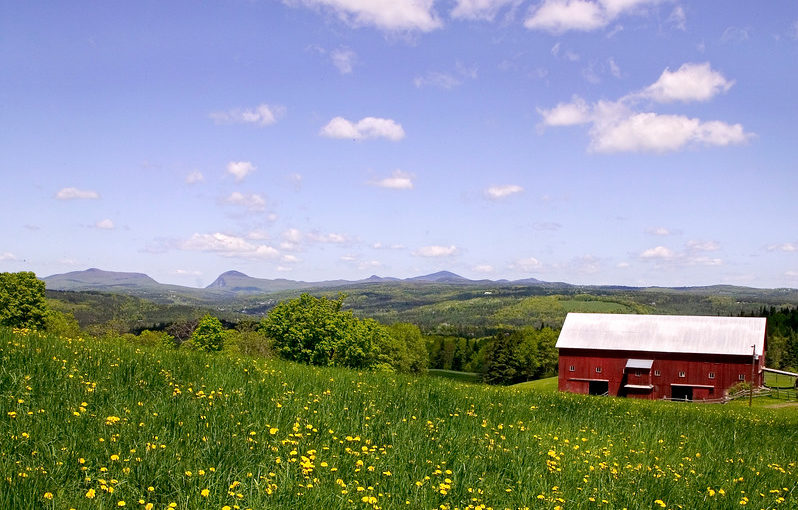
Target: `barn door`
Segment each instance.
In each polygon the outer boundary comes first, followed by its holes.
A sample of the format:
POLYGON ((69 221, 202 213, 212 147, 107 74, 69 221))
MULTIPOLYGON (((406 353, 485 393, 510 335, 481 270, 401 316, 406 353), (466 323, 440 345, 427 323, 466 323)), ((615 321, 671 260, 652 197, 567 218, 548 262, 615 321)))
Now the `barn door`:
POLYGON ((672 391, 671 400, 678 400, 693 401, 693 388, 688 386, 672 386, 672 391))
POLYGON ((609 391, 609 381, 589 381, 589 394, 592 395, 602 395, 600 396, 608 395, 609 391))

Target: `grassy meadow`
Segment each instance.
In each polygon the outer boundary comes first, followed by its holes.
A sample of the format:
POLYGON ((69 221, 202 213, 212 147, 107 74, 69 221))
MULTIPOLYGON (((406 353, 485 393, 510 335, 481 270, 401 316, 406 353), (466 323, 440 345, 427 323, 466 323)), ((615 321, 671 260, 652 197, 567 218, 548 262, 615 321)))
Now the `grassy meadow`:
POLYGON ((279 361, 147 348, 120 341, 60 338, 4 329, 0 334, 0 508, 184 509, 337 508, 544 508, 581 509, 604 508, 798 508, 798 414, 795 410, 696 405, 577 396, 523 387, 495 388, 438 378, 308 367, 279 361))

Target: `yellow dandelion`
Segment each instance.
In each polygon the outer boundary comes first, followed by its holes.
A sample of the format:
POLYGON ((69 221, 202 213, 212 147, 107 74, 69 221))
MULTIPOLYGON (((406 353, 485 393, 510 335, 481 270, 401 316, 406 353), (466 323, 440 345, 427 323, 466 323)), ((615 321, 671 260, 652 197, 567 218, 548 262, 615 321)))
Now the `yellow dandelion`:
POLYGON ((85 497, 89 499, 93 499, 96 495, 95 489, 91 488, 85 493, 85 497))
POLYGON ((48 500, 52 500, 53 499, 53 495, 51 492, 48 492, 44 493, 43 497, 48 500))
POLYGON ((201 494, 202 497, 208 497, 210 492, 209 489, 206 488, 202 490, 200 494, 201 494))

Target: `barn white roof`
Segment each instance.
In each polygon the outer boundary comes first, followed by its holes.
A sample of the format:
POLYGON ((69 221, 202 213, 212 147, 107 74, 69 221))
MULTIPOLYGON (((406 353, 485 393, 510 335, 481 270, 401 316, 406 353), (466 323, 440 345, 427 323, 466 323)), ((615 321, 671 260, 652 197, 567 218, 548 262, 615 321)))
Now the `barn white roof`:
POLYGON ((755 344, 757 356, 762 354, 764 346, 766 319, 736 317, 648 315, 581 313, 568 313, 556 345, 557 348, 688 353, 746 355, 750 356, 755 344))

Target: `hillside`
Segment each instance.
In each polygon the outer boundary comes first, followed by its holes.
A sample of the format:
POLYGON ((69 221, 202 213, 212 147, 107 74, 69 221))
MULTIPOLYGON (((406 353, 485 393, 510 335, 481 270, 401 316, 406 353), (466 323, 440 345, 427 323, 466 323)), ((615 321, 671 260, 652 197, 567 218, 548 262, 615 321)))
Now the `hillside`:
POLYGON ((798 418, 793 411, 606 399, 511 388, 491 388, 434 378, 313 368, 283 362, 150 349, 118 341, 70 340, 0 331, 0 383, 4 389, 0 402, 0 469, 9 476, 0 485, 0 508, 12 510, 36 506, 75 509, 131 507, 178 508, 350 508, 521 508, 535 501, 546 508, 733 508, 744 502, 757 507, 795 507, 798 472, 798 418))

